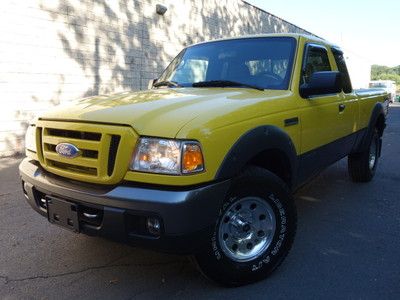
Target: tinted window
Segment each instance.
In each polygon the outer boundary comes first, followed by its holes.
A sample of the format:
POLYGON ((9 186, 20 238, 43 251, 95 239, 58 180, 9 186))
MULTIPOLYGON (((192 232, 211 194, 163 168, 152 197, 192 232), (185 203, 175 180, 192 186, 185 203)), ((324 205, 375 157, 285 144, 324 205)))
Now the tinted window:
POLYGON ((204 59, 200 58, 195 58, 193 59, 181 60, 180 65, 178 65, 175 73, 173 77, 173 81, 180 82, 195 82, 204 81, 206 78, 206 73, 208 66, 208 61, 205 57, 204 59))
POLYGON ((157 81, 174 81, 183 86, 191 86, 195 82, 222 80, 233 81, 258 86, 265 89, 288 89, 290 80, 296 44, 296 39, 288 37, 269 37, 265 38, 249 38, 210 42, 189 47, 180 53, 167 68, 157 81))
POLYGON ((331 71, 331 67, 329 61, 328 54, 326 49, 321 47, 309 45, 306 51, 307 51, 306 55, 304 59, 303 66, 302 80, 301 84, 305 83, 309 83, 311 76, 314 72, 327 71, 331 71))
POLYGON ((343 81, 343 91, 346 93, 351 93, 352 91, 351 81, 349 75, 345 61, 344 56, 342 51, 332 48, 332 52, 334 56, 336 64, 338 68, 339 72, 341 72, 343 81))

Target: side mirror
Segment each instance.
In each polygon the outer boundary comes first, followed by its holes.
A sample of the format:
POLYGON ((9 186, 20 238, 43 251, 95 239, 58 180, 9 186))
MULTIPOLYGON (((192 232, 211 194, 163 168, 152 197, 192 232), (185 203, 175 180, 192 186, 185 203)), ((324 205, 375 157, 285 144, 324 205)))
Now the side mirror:
POLYGON ((151 79, 150 81, 149 79, 148 88, 148 89, 152 89, 154 84, 157 82, 157 79, 151 79))
POLYGON ((300 95, 304 98, 308 98, 312 96, 324 95, 329 94, 333 94, 341 92, 342 88, 342 77, 340 72, 336 71, 323 71, 319 72, 312 73, 309 83, 301 85, 300 90, 300 95))

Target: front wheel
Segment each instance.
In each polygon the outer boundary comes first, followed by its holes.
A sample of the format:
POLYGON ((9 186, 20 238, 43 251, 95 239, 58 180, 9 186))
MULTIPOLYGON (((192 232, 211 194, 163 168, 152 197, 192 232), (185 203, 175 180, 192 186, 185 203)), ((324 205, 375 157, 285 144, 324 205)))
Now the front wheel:
POLYGON ((237 286, 257 281, 266 277, 281 264, 291 248, 296 230, 297 218, 295 206, 290 192, 282 180, 273 174, 261 168, 251 167, 238 178, 234 184, 220 211, 219 216, 212 234, 204 251, 194 257, 196 262, 205 276, 221 284, 231 286, 237 286))

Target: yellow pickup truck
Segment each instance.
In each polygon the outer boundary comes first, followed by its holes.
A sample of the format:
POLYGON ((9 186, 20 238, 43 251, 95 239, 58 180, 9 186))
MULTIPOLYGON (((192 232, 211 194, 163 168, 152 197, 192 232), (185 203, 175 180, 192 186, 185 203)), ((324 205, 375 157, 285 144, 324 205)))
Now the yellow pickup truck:
POLYGON ((279 266, 287 255, 293 242, 296 230, 296 211, 292 193, 327 166, 347 156, 349 173, 352 180, 365 183, 373 178, 380 155, 385 119, 384 103, 388 94, 378 90, 353 91, 341 48, 316 37, 296 34, 274 34, 241 37, 207 42, 190 46, 181 51, 157 80, 151 82, 149 90, 86 98, 52 110, 42 115, 28 128, 26 136, 26 158, 19 164, 24 194, 31 206, 52 223, 74 231, 168 252, 191 254, 201 271, 209 278, 224 285, 237 286, 263 279, 279 266))

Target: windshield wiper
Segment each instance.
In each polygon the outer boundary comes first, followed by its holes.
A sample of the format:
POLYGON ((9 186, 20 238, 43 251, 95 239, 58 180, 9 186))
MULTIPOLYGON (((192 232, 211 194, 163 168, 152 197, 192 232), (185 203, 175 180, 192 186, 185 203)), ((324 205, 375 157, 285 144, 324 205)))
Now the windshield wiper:
POLYGON ((197 82, 192 84, 193 87, 245 87, 259 90, 263 91, 265 89, 258 86, 234 81, 224 80, 213 80, 209 81, 205 81, 197 82))
POLYGON ((152 85, 155 87, 159 87, 163 86, 172 87, 180 87, 180 86, 177 82, 173 81, 159 81, 161 82, 157 82, 152 85))

